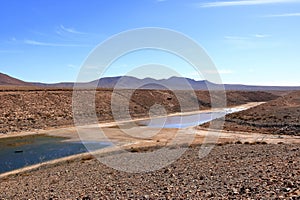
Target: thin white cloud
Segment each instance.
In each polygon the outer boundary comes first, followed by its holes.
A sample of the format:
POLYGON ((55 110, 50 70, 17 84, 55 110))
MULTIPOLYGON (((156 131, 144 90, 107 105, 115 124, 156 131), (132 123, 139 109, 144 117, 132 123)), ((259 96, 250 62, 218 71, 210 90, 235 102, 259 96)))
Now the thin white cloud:
POLYGON ((53 43, 43 42, 32 40, 24 40, 24 43, 29 45, 42 46, 58 47, 82 47, 86 45, 71 44, 59 43, 53 43))
MULTIPOLYGON (((62 30, 62 31, 74 34, 87 34, 87 33, 75 30, 74 28, 68 28, 62 25, 60 25, 60 30, 62 30)), ((59 32, 58 30, 57 32, 59 32)))
POLYGON ((265 40, 266 38, 271 37, 271 35, 263 34, 252 34, 254 35, 244 36, 225 36, 224 39, 225 44, 229 45, 237 49, 244 50, 250 49, 265 48, 278 47, 279 44, 277 43, 271 42, 267 40, 265 40))
POLYGON ((255 34, 254 37, 259 38, 264 38, 271 37, 271 35, 265 34, 255 34))
POLYGON ((77 66, 72 64, 71 64, 66 65, 70 68, 77 68, 77 66))
POLYGON ((263 17, 271 17, 269 18, 276 17, 300 17, 300 13, 284 13, 282 14, 274 14, 262 16, 263 17))
POLYGON ((80 41, 78 40, 84 41, 99 40, 99 38, 106 38, 107 36, 101 33, 94 33, 79 31, 76 29, 64 26, 65 25, 60 25, 56 27, 55 32, 61 39, 71 41, 80 41))
POLYGON ((224 38, 225 40, 238 41, 245 41, 250 40, 256 38, 264 38, 271 37, 271 35, 267 34, 252 34, 254 35, 244 36, 225 36, 224 38))
POLYGON ((300 3, 300 0, 240 0, 236 1, 224 1, 212 2, 200 3, 196 5, 199 7, 205 8, 214 7, 223 7, 240 6, 247 6, 258 5, 275 4, 293 3, 300 3))

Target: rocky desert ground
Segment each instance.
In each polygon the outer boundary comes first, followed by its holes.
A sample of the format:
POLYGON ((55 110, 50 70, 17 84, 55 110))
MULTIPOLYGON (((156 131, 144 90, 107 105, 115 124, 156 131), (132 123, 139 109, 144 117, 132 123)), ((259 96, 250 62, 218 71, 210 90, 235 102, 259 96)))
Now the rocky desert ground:
POLYGON ((232 131, 256 132, 269 134, 300 135, 300 91, 289 93, 281 97, 258 106, 238 113, 234 113, 226 116, 224 127, 225 130, 232 131))
MULTIPOLYGON (((116 170, 101 163, 91 155, 79 156, 72 159, 6 176, 1 176, 0 193, 0 199, 80 199, 84 200, 95 199, 300 199, 300 148, 298 140, 295 135, 299 135, 299 92, 288 93, 248 92, 232 92, 227 92, 227 102, 229 106, 239 105, 250 102, 266 102, 266 103, 242 112, 229 115, 225 122, 225 130, 222 134, 223 139, 215 146, 208 156, 199 159, 200 142, 194 143, 178 160, 159 170, 145 173, 129 173, 116 170), (238 135, 240 131, 248 132, 247 138, 258 133, 274 134, 274 130, 281 135, 290 134, 288 143, 276 142, 277 138, 272 138, 273 143, 261 142, 246 142, 226 139, 226 131, 230 134, 238 135), (285 124, 285 126, 264 126, 268 123, 278 124, 285 124), (240 118, 244 121, 233 121, 240 118)), ((8 133, 39 129, 47 129, 55 127, 72 126, 73 122, 71 104, 72 91, 64 89, 49 90, 13 90, 3 90, 0 94, 1 101, 5 103, 1 104, 1 133, 8 133)), ((132 98, 130 104, 131 115, 136 118, 147 116, 150 107, 154 104, 159 102, 165 105, 168 113, 174 113, 179 111, 177 100, 173 94, 167 91, 139 90, 132 98)), ((106 122, 112 121, 110 103, 111 90, 101 90, 96 93, 96 110, 99 121, 106 122)), ((160 147, 162 141, 156 140, 158 146, 148 146, 138 145, 135 149, 129 148, 128 150, 132 155, 155 150, 160 147)), ((196 101, 201 103, 200 109, 210 108, 208 92, 198 91, 196 101)), ((181 94, 189 101, 194 101, 186 91, 181 94)), ((180 146, 169 146, 170 151, 174 148, 180 148, 180 146)), ((161 158, 158 154, 156 162, 160 162, 161 158)), ((205 126, 196 131, 202 132, 205 126)), ((203 139, 199 134, 199 142, 203 139)))
POLYGON ((239 144, 224 145, 216 146, 210 154, 204 158, 199 159, 198 155, 199 147, 191 147, 180 159, 168 166, 160 170, 152 172, 132 174, 115 170, 104 165, 92 157, 87 157, 59 164, 50 168, 46 168, 6 178, 1 180, 0 191, 0 199, 82 199, 86 200, 93 199, 299 199, 300 195, 300 146, 289 144, 259 144, 253 145, 239 144))
MULTIPOLYGON (((57 127, 70 126, 74 125, 72 109, 72 89, 50 89, 30 87, 20 87, 12 86, 6 87, 2 86, 0 90, 0 134, 12 132, 17 132, 57 127)), ((162 104, 168 113, 180 112, 180 106, 178 100, 171 91, 161 90, 136 90, 133 94, 130 100, 121 96, 117 100, 120 105, 126 104, 124 102, 130 101, 129 108, 130 113, 133 118, 145 117, 148 116, 150 107, 156 103, 162 104)), ((250 102, 261 102, 275 99, 279 96, 265 92, 233 92, 227 92, 227 102, 228 106, 240 105, 250 102)), ((103 89, 97 91, 95 97, 96 112, 99 122, 103 122, 112 121, 111 102, 112 89, 103 89)), ((194 103, 199 103, 200 109, 206 109, 210 108, 210 99, 208 91, 196 91, 197 100, 190 92, 181 91, 177 97, 182 99, 186 105, 194 103)))

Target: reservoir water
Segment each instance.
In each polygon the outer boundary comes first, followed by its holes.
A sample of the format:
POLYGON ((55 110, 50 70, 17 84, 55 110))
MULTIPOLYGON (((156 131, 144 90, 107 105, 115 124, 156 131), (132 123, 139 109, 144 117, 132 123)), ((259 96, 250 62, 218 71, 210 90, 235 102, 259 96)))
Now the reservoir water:
MULTIPOLYGON (((87 150, 82 142, 65 142, 66 138, 43 135, 30 135, 32 136, 15 137, 0 139, 0 173, 2 173, 27 166, 51 160, 81 153, 87 152, 87 150)), ((210 112, 204 112, 197 114, 174 116, 161 117, 148 120, 139 121, 138 124, 154 128, 184 128, 198 125, 226 115, 227 114, 244 110, 246 108, 227 108, 220 111, 210 112)), ((89 142, 89 148, 95 150, 111 146, 111 143, 105 142, 89 142)))
POLYGON ((157 118, 153 118, 150 120, 145 120, 138 122, 139 125, 148 126, 148 127, 157 128, 184 128, 196 126, 213 120, 224 116, 228 114, 241 111, 247 109, 245 108, 227 108, 225 109, 220 111, 210 112, 203 112, 196 114, 187 115, 173 116, 161 117, 157 118))
MULTIPOLYGON (((80 142, 64 142, 65 138, 47 136, 45 135, 35 135, 33 136, 16 137, 1 139, 0 142, 0 173, 9 171, 31 165, 43 162, 76 154, 87 152, 87 150, 84 145, 80 142)), ((97 143, 97 149, 106 147, 111 145, 107 143, 102 142, 101 144, 97 143)))

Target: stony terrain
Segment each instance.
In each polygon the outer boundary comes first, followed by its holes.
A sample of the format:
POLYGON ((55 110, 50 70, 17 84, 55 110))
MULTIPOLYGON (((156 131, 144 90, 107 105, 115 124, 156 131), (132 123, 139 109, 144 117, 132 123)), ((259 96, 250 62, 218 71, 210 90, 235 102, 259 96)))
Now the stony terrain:
POLYGON ((228 145, 216 146, 208 156, 199 160, 198 153, 199 147, 192 147, 178 160, 167 167, 157 171, 145 173, 135 174, 117 171, 102 164, 97 159, 86 158, 72 162, 59 164, 59 165, 5 178, 1 180, 0 189, 0 199, 87 199, 300 199, 300 146, 289 144, 257 144, 253 145, 241 144, 230 144, 228 145))
MULTIPOLYGON (((11 87, 2 87, 0 90, 0 133, 27 131, 35 129, 43 129, 51 127, 73 126, 72 99, 72 90, 68 89, 50 89, 31 87, 11 87)), ((155 104, 159 104, 163 105, 168 113, 180 112, 180 106, 178 100, 172 92, 164 90, 136 90, 133 94, 130 100, 129 110, 132 117, 143 117, 147 116, 151 107, 155 104)), ((268 101, 276 98, 279 96, 264 92, 227 92, 227 102, 229 106, 238 105, 250 102, 268 101)), ((112 120, 111 105, 111 100, 112 90, 106 89, 97 91, 95 100, 96 102, 96 111, 99 121, 103 122, 112 120)), ((210 99, 208 91, 196 91, 197 99, 192 96, 191 92, 187 92, 181 91, 177 97, 182 99, 185 105, 189 105, 193 103, 199 103, 199 109, 206 109, 210 108, 210 99)), ((129 100, 121 96, 117 100, 117 105, 123 105, 129 100)), ((83 112, 89 112, 83 105, 83 112)))
MULTIPOLYGON (((195 146, 190 148, 180 159, 163 169, 153 172, 132 174, 115 170, 102 164, 91 156, 83 157, 49 166, 45 166, 36 170, 6 177, 0 179, 0 200, 9 199, 99 199, 300 199, 300 144, 267 144, 263 143, 243 144, 237 144, 218 144, 209 155, 202 159, 198 157, 199 147, 195 146)), ((44 89, 25 87, 16 89, 5 87, 0 92, 0 132, 4 133, 63 126, 72 126, 73 122, 72 105, 72 89, 44 89)), ((229 115, 226 120, 225 126, 226 130, 251 131, 256 131, 264 133, 274 133, 274 130, 283 130, 282 134, 299 134, 299 92, 290 93, 282 97, 266 92, 240 92, 228 91, 227 96, 227 102, 229 106, 239 105, 251 102, 269 101, 265 104, 242 112, 229 115)), ((129 109, 131 116, 136 118, 147 116, 150 108, 157 103, 163 105, 168 113, 180 112, 178 98, 182 98, 187 105, 196 101, 200 104, 199 109, 207 109, 211 107, 208 91, 197 91, 197 100, 188 92, 182 92, 176 98, 172 92, 159 90, 136 90, 130 100, 129 109)), ((102 90, 96 92, 96 111, 99 121, 112 121, 111 100, 112 90, 102 90)), ((121 105, 129 100, 119 94, 117 103, 121 105)), ((147 146, 141 149, 135 148, 132 154, 142 151, 149 150, 147 146)))
POLYGON ((226 130, 235 131, 255 132, 273 134, 298 135, 300 135, 300 93, 299 91, 293 92, 271 101, 256 107, 237 113, 227 115, 224 127, 226 130))

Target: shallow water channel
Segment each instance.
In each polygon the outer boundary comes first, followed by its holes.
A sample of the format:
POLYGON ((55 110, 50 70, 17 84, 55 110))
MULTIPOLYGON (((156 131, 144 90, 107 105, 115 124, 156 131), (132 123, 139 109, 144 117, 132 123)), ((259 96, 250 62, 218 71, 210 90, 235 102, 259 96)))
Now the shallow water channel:
MULTIPOLYGON (((84 145, 80 142, 64 142, 65 138, 59 137, 55 137, 44 135, 31 135, 33 136, 15 137, 0 139, 0 173, 9 171, 31 165, 43 162, 76 154, 87 152, 87 150, 84 145)), ((111 145, 108 143, 104 143, 104 142, 99 145, 99 143, 96 145, 97 149, 106 147, 111 145)))
POLYGON ((247 109, 245 108, 227 108, 225 109, 220 111, 208 112, 203 112, 195 114, 188 115, 172 116, 153 118, 151 120, 147 120, 139 121, 138 123, 139 125, 148 126, 154 128, 184 128, 196 126, 213 120, 224 116, 228 114, 241 111, 247 109))
MULTIPOLYGON (((51 160, 81 153, 87 152, 87 150, 82 142, 64 142, 67 138, 44 135, 32 135, 28 136, 6 138, 0 139, 0 173, 2 173, 27 166, 51 160)), ((137 122, 140 126, 148 126, 152 128, 183 128, 196 126, 201 124, 226 115, 227 114, 244 110, 246 108, 227 108, 218 112, 204 112, 196 114, 155 118, 151 120, 145 120, 137 122)), ((111 146, 111 143, 107 142, 89 142, 89 148, 95 146, 95 150, 111 146)))

